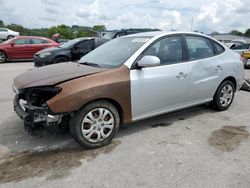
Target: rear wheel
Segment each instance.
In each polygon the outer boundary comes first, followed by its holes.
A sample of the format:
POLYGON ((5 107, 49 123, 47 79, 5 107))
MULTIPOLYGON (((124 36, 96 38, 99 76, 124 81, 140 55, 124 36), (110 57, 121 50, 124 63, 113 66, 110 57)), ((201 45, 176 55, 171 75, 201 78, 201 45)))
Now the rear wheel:
POLYGON ((14 36, 10 35, 7 37, 7 41, 8 40, 12 38, 14 38, 14 36))
POLYGON ((69 60, 65 57, 59 57, 55 59, 54 61, 55 65, 57 63, 67 62, 69 60))
POLYGON ((89 104, 84 107, 75 113, 71 120, 70 125, 70 131, 73 137, 78 143, 86 148, 95 148, 103 146, 109 144, 112 140, 116 134, 119 128, 120 123, 120 119, 119 114, 116 108, 110 103, 106 101, 102 100, 103 101, 97 101, 89 104))
POLYGON ((0 64, 3 63, 5 63, 7 60, 7 56, 5 52, 1 51, 0 52, 0 64))
POLYGON ((250 62, 250 59, 246 59, 245 66, 244 64, 245 69, 249 69, 250 67, 247 63, 249 60, 250 62))
POLYGON ((227 110, 230 106, 232 103, 234 98, 235 88, 234 84, 231 81, 227 80, 220 85, 215 94, 214 97, 213 101, 211 103, 212 107, 217 110, 222 111, 227 110))

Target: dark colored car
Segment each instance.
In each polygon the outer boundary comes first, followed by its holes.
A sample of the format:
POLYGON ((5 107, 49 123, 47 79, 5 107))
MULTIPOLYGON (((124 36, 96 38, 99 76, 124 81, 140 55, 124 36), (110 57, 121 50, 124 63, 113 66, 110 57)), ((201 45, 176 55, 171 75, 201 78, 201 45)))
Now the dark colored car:
POLYGON ((124 36, 143 32, 156 31, 160 31, 157 29, 148 30, 136 29, 126 29, 124 30, 120 30, 108 31, 102 32, 102 37, 108 39, 113 39, 124 36))
POLYGON ((4 63, 9 60, 32 60, 34 54, 43 49, 48 48, 59 46, 59 44, 50 39, 42 37, 28 36, 22 36, 20 37, 16 37, 12 39, 6 41, 0 44, 0 63, 4 63))
POLYGON ((76 61, 78 60, 85 55, 99 46, 103 44, 108 41, 108 39, 91 37, 92 38, 79 38, 72 40, 69 41, 55 48, 46 49, 39 52, 35 54, 33 58, 34 60, 34 65, 35 67, 39 67, 51 64, 64 62, 71 61, 76 61))

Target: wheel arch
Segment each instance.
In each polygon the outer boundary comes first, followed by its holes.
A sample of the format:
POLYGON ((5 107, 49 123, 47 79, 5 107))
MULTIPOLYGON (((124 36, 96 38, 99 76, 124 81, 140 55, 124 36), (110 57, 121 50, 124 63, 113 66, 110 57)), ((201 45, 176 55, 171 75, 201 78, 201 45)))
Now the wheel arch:
POLYGON ((227 80, 231 81, 234 85, 234 90, 236 93, 237 87, 237 83, 236 79, 232 76, 229 76, 225 78, 220 84, 221 84, 225 81, 227 80))
POLYGON ((55 56, 53 60, 54 61, 59 58, 65 58, 69 61, 70 61, 70 57, 67 57, 69 56, 62 54, 58 54, 60 55, 55 56))
POLYGON ((117 110, 120 117, 120 122, 123 123, 124 123, 124 114, 122 106, 119 102, 111 98, 104 97, 102 98, 98 98, 90 100, 81 106, 83 107, 91 103, 101 101, 105 101, 110 103, 115 106, 115 107, 117 110))

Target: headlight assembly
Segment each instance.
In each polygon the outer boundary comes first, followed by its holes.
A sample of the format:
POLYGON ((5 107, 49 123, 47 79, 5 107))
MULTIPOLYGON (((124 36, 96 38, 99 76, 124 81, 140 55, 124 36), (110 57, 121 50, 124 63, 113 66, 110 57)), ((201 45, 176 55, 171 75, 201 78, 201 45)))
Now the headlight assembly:
POLYGON ((44 58, 51 55, 51 53, 49 52, 48 52, 38 55, 41 57, 39 58, 44 58))

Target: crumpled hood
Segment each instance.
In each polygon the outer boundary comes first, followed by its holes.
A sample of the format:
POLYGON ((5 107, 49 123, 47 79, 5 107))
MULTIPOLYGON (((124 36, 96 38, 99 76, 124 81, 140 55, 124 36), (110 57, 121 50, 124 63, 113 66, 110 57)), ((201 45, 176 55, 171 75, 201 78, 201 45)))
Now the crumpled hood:
POLYGON ((22 74, 17 76, 14 80, 15 87, 18 89, 41 86, 55 85, 55 84, 59 83, 79 77, 80 77, 100 72, 107 70, 107 69, 96 67, 89 66, 71 62, 67 62, 69 63, 62 63, 51 65, 45 66, 40 68, 36 68, 29 70, 22 74))

